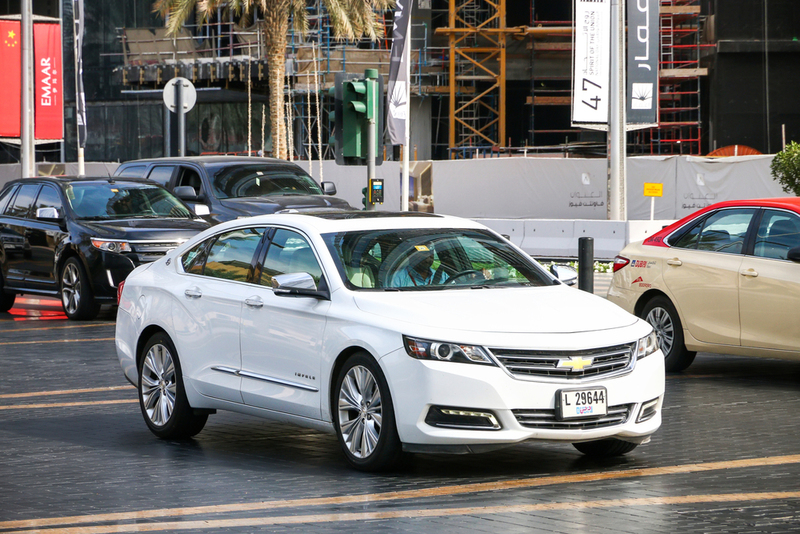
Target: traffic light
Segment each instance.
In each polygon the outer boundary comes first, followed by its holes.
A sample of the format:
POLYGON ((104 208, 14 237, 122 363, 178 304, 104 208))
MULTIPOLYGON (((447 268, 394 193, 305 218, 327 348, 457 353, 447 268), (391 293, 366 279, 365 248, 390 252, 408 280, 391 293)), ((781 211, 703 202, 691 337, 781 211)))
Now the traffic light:
POLYGON ((332 142, 338 165, 366 165, 367 153, 368 121, 374 118, 376 127, 376 166, 382 163, 384 119, 383 79, 376 71, 368 69, 363 78, 356 74, 336 73, 335 84, 328 94, 334 96, 334 111, 331 119, 334 126, 334 136, 332 142))
POLYGON ((362 210, 367 210, 368 208, 368 189, 369 188, 366 187, 362 188, 362 203, 363 207, 362 210))

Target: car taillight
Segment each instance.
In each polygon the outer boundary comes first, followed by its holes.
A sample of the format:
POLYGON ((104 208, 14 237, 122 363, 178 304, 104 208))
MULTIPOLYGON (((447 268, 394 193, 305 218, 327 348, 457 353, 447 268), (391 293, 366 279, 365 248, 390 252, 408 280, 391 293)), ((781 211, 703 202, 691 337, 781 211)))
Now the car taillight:
POLYGON ((613 265, 613 272, 615 273, 630 263, 629 259, 618 255, 615 257, 613 265))
POLYGON ((117 306, 120 303, 124 286, 125 282, 126 281, 121 281, 118 286, 117 291, 117 306))

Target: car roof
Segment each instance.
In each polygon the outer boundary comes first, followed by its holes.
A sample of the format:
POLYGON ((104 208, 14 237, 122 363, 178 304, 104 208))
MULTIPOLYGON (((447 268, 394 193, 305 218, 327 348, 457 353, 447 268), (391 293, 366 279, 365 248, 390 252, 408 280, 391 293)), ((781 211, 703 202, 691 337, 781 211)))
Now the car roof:
POLYGON ((292 165, 297 165, 292 162, 276 158, 214 155, 215 156, 196 156, 174 157, 151 158, 132 160, 125 162, 119 166, 125 166, 156 163, 194 163, 202 165, 211 164, 262 164, 267 163, 271 164, 292 165))
POLYGON ((7 182, 7 186, 19 183, 23 184, 28 183, 51 183, 61 185, 71 183, 82 183, 103 182, 107 183, 114 182, 133 182, 151 185, 155 183, 145 179, 128 177, 106 176, 39 176, 28 178, 20 178, 7 182))
POLYGON ((784 208, 800 212, 800 197, 781 197, 777 198, 771 198, 749 199, 723 201, 707 207, 706 210, 710 210, 729 207, 765 207, 784 208))
MULTIPOLYGON (((441 228, 484 229, 484 226, 471 220, 452 216, 417 212, 363 211, 349 210, 320 210, 290 213, 286 212, 252 217, 245 220, 250 224, 287 225, 313 233, 321 234, 348 231, 403 229, 437 229, 441 228)), ((222 224, 233 227, 240 227, 245 218, 222 224)))

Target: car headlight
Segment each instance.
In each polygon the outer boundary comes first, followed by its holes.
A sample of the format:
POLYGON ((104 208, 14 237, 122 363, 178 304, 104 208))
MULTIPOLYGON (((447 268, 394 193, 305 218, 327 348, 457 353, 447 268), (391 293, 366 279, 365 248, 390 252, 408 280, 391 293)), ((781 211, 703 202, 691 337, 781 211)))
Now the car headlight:
POLYGON ((128 242, 124 241, 114 240, 104 240, 95 238, 91 238, 91 242, 94 247, 104 251, 113 252, 131 252, 131 248, 128 242))
POLYGON ((408 355, 414 358, 423 360, 446 361, 465 363, 472 363, 490 365, 496 365, 483 348, 477 346, 426 340, 403 336, 404 345, 408 355))
POLYGON ((657 351, 659 347, 657 337, 655 331, 651 331, 649 335, 638 340, 636 349, 637 359, 641 359, 657 351))

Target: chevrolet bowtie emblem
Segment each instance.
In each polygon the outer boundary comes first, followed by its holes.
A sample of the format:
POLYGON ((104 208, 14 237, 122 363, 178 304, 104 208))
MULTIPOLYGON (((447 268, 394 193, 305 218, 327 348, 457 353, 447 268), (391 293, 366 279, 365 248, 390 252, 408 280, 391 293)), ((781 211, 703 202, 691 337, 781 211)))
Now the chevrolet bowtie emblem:
POLYGON ((558 361, 557 368, 570 368, 573 372, 582 371, 586 367, 591 366, 593 362, 593 358, 584 358, 577 356, 579 357, 571 357, 568 359, 561 359, 558 361))

